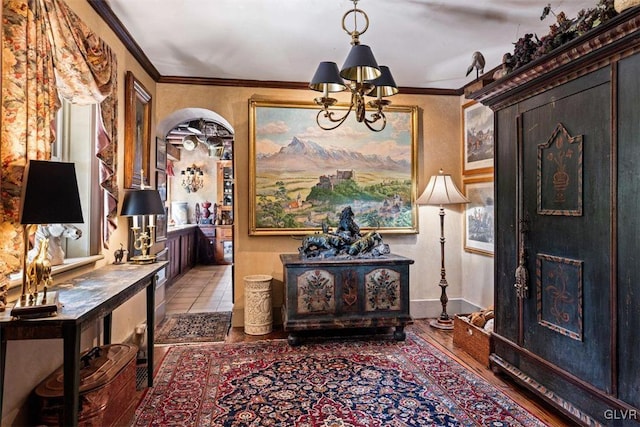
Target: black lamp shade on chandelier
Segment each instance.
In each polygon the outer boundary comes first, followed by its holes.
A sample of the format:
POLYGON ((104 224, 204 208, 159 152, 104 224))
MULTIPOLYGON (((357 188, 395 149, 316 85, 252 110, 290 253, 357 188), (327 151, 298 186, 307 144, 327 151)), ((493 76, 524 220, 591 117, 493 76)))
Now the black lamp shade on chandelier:
POLYGON ((359 37, 368 29, 369 23, 368 17, 365 12, 357 8, 357 0, 353 0, 354 8, 343 15, 342 22, 342 27, 352 38, 352 47, 340 71, 335 62, 325 61, 320 63, 309 85, 310 89, 321 92, 323 96, 315 99, 316 104, 322 107, 315 118, 318 126, 325 130, 335 129, 343 123, 354 109, 357 121, 365 124, 370 130, 378 132, 383 130, 386 125, 386 118, 383 110, 390 102, 382 98, 395 95, 399 90, 392 76, 389 68, 378 64, 370 47, 359 43, 359 37), (351 92, 351 101, 347 112, 342 117, 334 117, 335 112, 328 109, 337 103, 337 99, 329 97, 329 93, 340 92, 348 88, 351 92), (354 30, 348 30, 345 21, 349 14, 354 14, 354 30), (364 27, 360 32, 357 28, 357 15, 362 15, 365 21, 364 27), (367 103, 363 100, 365 95, 377 98, 367 103))
POLYGON ((141 190, 133 190, 125 193, 124 199, 121 211, 121 215, 125 216, 148 215, 164 215, 165 213, 164 207, 158 191, 153 189, 143 189, 141 190))
POLYGON ((22 192, 20 216, 20 223, 24 225, 35 224, 84 223, 74 163, 70 163, 34 160, 30 160, 25 171, 22 192))

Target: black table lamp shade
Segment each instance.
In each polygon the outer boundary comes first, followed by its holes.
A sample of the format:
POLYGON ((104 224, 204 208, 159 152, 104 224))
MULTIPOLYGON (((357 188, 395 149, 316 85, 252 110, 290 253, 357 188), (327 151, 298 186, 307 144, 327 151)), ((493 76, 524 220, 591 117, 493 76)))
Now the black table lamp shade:
POLYGON ((165 213, 164 207, 158 191, 153 189, 145 189, 141 190, 133 190, 125 193, 124 199, 121 211, 121 215, 125 216, 144 215, 151 215, 155 214, 160 215, 164 215, 165 213))
POLYGON ((69 163, 35 160, 30 160, 25 170, 22 191, 20 218, 20 224, 48 224, 71 223, 83 223, 83 218, 74 163, 69 163))

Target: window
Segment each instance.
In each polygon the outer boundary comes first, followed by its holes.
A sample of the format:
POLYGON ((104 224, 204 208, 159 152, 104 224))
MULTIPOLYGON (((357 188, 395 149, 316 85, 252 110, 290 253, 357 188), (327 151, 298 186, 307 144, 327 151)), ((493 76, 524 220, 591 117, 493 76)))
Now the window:
POLYGON ((100 254, 101 250, 104 195, 99 183, 99 161, 96 156, 95 150, 97 130, 97 125, 99 118, 97 105, 82 106, 73 104, 63 100, 56 121, 56 141, 52 149, 52 160, 74 163, 76 171, 84 221, 84 224, 73 224, 82 230, 82 237, 76 240, 68 239, 63 239, 63 246, 66 258, 77 258, 100 254))

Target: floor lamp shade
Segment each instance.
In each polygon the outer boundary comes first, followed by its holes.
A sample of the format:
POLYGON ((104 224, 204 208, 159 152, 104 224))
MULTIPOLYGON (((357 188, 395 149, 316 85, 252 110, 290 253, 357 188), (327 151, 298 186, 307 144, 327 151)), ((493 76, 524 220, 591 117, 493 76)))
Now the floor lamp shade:
POLYGON ((421 196, 417 200, 417 205, 441 205, 467 203, 470 201, 459 191, 451 177, 451 175, 443 174, 442 169, 438 175, 433 175, 421 196))
POLYGON ((31 160, 26 167, 23 181, 20 216, 20 224, 26 224, 84 223, 75 169, 75 165, 71 163, 31 160))

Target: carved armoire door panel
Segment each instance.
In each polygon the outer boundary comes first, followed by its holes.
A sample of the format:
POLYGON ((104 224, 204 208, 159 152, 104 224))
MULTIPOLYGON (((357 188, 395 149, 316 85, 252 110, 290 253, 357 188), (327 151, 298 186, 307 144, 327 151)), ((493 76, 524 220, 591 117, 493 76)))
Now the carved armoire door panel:
POLYGON ((518 134, 521 153, 519 219, 526 219, 529 232, 523 235, 528 281, 528 293, 522 301, 521 312, 522 325, 519 339, 523 347, 565 371, 607 392, 611 390, 611 326, 612 198, 611 134, 610 121, 611 112, 609 72, 605 69, 581 78, 574 86, 573 94, 565 87, 554 89, 521 105, 518 134))

